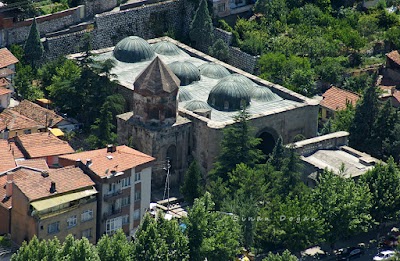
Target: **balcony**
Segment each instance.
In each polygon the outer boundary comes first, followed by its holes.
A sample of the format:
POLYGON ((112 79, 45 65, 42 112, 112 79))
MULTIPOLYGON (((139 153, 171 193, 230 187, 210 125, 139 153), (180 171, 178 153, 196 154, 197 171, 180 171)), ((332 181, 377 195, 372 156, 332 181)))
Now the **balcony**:
POLYGON ((118 190, 116 190, 108 193, 103 196, 104 201, 109 202, 114 200, 119 197, 122 193, 122 190, 120 189, 118 190))
POLYGON ((114 209, 103 214, 103 220, 107 220, 107 219, 115 217, 121 214, 122 210, 122 208, 117 208, 119 209, 114 209))

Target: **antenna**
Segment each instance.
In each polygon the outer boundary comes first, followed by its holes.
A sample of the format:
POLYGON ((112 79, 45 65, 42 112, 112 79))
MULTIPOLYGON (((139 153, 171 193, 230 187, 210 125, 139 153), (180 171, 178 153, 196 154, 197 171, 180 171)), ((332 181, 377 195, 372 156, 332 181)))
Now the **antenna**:
POLYGON ((162 169, 165 170, 167 172, 165 186, 163 200, 165 200, 165 197, 167 191, 167 210, 169 213, 170 204, 169 199, 170 201, 170 179, 169 181, 170 175, 170 169, 171 167, 170 160, 167 156, 166 161, 166 166, 162 169))

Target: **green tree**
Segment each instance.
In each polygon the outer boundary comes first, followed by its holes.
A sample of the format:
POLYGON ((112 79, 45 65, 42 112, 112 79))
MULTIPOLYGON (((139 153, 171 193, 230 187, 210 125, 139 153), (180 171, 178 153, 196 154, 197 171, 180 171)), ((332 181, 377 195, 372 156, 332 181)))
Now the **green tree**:
POLYGON ((40 34, 37 28, 37 26, 36 19, 34 18, 32 23, 28 37, 25 43, 24 49, 24 53, 26 61, 35 69, 39 61, 42 57, 44 52, 44 48, 42 43, 40 40, 40 34))
POLYGON ((254 7, 254 11, 258 13, 262 13, 266 18, 268 22, 278 21, 282 21, 283 23, 287 23, 286 22, 288 11, 287 5, 285 0, 257 0, 255 5, 254 7))
POLYGON ((151 261, 156 260, 189 260, 188 238, 182 232, 176 220, 166 221, 162 213, 158 213, 156 219, 152 218, 147 212, 135 236, 135 240, 133 244, 133 257, 137 260, 147 260, 151 261))
POLYGON ((183 221, 187 224, 187 233, 189 241, 190 260, 197 261, 203 261, 206 257, 210 260, 229 260, 233 258, 239 246, 240 231, 238 224, 231 215, 227 215, 223 213, 214 211, 214 204, 211 199, 211 195, 207 192, 203 197, 195 200, 193 207, 189 209, 187 219, 183 221))
POLYGON ((200 197, 203 193, 203 184, 202 175, 199 167, 197 163, 198 162, 194 160, 189 166, 189 167, 185 174, 184 178, 184 182, 180 189, 181 192, 185 199, 185 201, 192 205, 195 199, 200 197))
POLYGON ((105 102, 100 110, 100 116, 96 119, 94 123, 91 127, 92 133, 88 138, 87 141, 92 148, 100 148, 104 147, 108 144, 112 144, 116 142, 116 134, 113 130, 115 126, 113 124, 112 112, 110 110, 111 105, 109 102, 105 102))
POLYGON ((370 170, 361 177, 361 181, 368 186, 370 191, 372 194, 372 203, 371 214, 374 219, 380 223, 390 220, 394 220, 398 217, 400 206, 400 171, 394 162, 393 158, 389 158, 388 165, 379 164, 370 170))
POLYGON ((337 111, 334 118, 331 123, 332 125, 332 131, 349 131, 351 125, 354 119, 355 112, 355 108, 352 103, 347 103, 345 109, 337 111))
POLYGON ((107 235, 103 235, 98 242, 96 246, 101 261, 123 261, 131 259, 131 253, 133 249, 133 245, 128 241, 124 233, 120 228, 115 234, 111 236, 107 235))
POLYGON ((283 255, 278 254, 274 254, 270 252, 267 257, 262 260, 264 261, 297 261, 298 259, 298 258, 290 253, 290 251, 286 250, 281 254, 283 255))
POLYGON ((320 175, 318 184, 311 194, 314 203, 321 219, 325 220, 325 237, 328 243, 334 243, 339 239, 347 237, 367 230, 371 227, 373 220, 370 214, 372 196, 367 185, 362 184, 358 184, 352 179, 339 176, 330 171, 326 170, 320 175))
POLYGON ((368 153, 372 151, 376 143, 373 139, 374 124, 375 120, 379 113, 378 94, 375 86, 369 86, 365 91, 361 101, 357 104, 355 112, 354 119, 351 125, 349 130, 350 134, 349 141, 349 145, 357 149, 368 153))
POLYGON ((12 257, 11 260, 14 261, 37 260, 44 260, 46 261, 57 260, 57 254, 60 247, 60 243, 57 238, 50 240, 40 240, 35 236, 27 243, 25 240, 22 245, 18 250, 12 257))
POLYGON ((39 86, 33 84, 34 74, 32 67, 30 65, 26 65, 20 67, 15 78, 14 79, 14 86, 18 95, 24 97, 22 98, 27 99, 33 101, 37 99, 38 98, 43 98, 44 96, 43 92, 42 91, 39 87, 39 86))
POLYGON ((209 54, 214 57, 222 61, 227 62, 229 58, 229 48, 227 44, 221 39, 219 39, 215 41, 215 42, 209 49, 209 54))
POLYGON ((217 177, 221 177, 223 181, 228 181, 228 173, 232 171, 238 163, 243 163, 251 167, 255 166, 255 164, 261 161, 264 157, 261 151, 257 147, 261 140, 252 136, 252 129, 249 125, 248 119, 250 118, 245 108, 239 112, 238 116, 234 116, 235 124, 223 130, 224 136, 221 142, 221 148, 220 153, 210 173, 212 179, 216 180, 217 177))
POLYGON ((275 144, 275 146, 268 160, 269 163, 278 171, 282 169, 285 157, 285 152, 286 150, 283 144, 283 140, 281 136, 279 136, 275 144))
POLYGON ((62 255, 59 256, 59 259, 64 261, 100 261, 97 251, 94 245, 89 242, 87 238, 83 237, 85 238, 75 240, 71 234, 66 237, 66 240, 63 245, 60 252, 62 255))
POLYGON ((319 75, 319 79, 325 83, 334 84, 341 82, 342 77, 345 69, 344 68, 341 63, 341 59, 339 58, 325 57, 321 59, 321 64, 315 67, 315 72, 319 75))
POLYGON ((193 19, 190 25, 190 29, 189 34, 190 40, 194 43, 195 47, 201 50, 207 50, 211 44, 213 40, 213 29, 212 20, 208 8, 207 0, 200 0, 199 6, 196 11, 193 19))

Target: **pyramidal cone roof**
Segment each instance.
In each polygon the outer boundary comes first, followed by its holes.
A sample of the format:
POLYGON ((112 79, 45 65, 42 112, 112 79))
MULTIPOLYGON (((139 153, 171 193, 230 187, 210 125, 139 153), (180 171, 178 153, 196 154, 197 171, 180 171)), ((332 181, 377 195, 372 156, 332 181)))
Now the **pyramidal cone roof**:
POLYGON ((178 89, 180 82, 176 75, 172 72, 170 68, 163 63, 158 56, 144 69, 144 70, 136 79, 134 83, 134 91, 141 92, 149 92, 153 94, 164 92, 171 93, 178 89))

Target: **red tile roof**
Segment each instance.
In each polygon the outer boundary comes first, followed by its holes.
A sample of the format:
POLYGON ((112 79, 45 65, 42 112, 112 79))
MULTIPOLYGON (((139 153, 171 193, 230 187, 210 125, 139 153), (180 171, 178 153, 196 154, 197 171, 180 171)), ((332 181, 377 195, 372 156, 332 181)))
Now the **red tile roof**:
POLYGON ((7 140, 0 140, 0 173, 16 167, 16 163, 15 163, 13 154, 12 153, 12 149, 9 144, 7 140))
POLYGON ((1 78, 0 81, 0 95, 2 95, 7 94, 12 92, 12 91, 6 88, 3 87, 6 86, 10 85, 10 82, 5 78, 1 78))
POLYGON ((397 50, 395 50, 391 52, 386 54, 387 58, 388 58, 394 62, 395 63, 399 65, 400 65, 400 55, 397 50))
POLYGON ((22 115, 17 112, 10 109, 5 109, 4 111, 0 113, 0 130, 4 130, 7 127, 10 131, 15 130, 30 129, 36 127, 41 128, 45 127, 44 126, 37 122, 22 115))
POLYGON ((20 61, 6 48, 1 48, 0 51, 0 68, 3 68, 16 63, 20 61))
POLYGON ((80 160, 86 165, 87 159, 91 159, 93 163, 89 166, 91 170, 101 177, 106 177, 113 170, 120 172, 151 162, 155 160, 155 158, 124 145, 122 146, 117 146, 116 151, 111 153, 107 152, 107 148, 83 152, 73 154, 65 155, 58 157, 61 159, 66 159, 72 161, 80 160))
POLYGON ((41 133, 37 133, 17 136, 15 139, 17 144, 23 152, 26 152, 28 158, 37 158, 49 156, 53 156, 71 153, 75 152, 71 146, 65 141, 59 139, 50 133, 43 132, 41 133))
POLYGON ((47 164, 45 159, 21 159, 17 160, 14 160, 18 167, 19 166, 29 167, 42 170, 49 170, 49 168, 47 164))
POLYGON ((53 127, 55 126, 64 119, 62 116, 60 116, 53 111, 40 106, 40 105, 34 103, 27 100, 22 100, 17 106, 13 108, 13 110, 27 117, 40 123, 44 126, 46 126, 46 113, 47 115, 47 123, 49 127, 53 127))
POLYGON ((349 102, 355 106, 360 97, 359 95, 349 91, 338 88, 333 86, 329 89, 322 95, 323 99, 320 103, 320 105, 334 111, 337 111, 345 109, 348 102, 349 102))
POLYGON ((12 70, 8 68, 3 68, 1 69, 0 70, 0 77, 5 77, 11 75, 16 73, 12 70))
POLYGON ((56 193, 50 193, 51 182, 55 182, 56 186, 56 191, 57 195, 96 185, 80 168, 72 166, 68 166, 70 167, 56 169, 52 169, 48 171, 49 175, 48 177, 43 177, 40 172, 31 171, 27 171, 23 168, 17 171, 25 171, 29 174, 22 178, 13 179, 15 184, 25 195, 31 201, 52 196, 56 193))
POLYGON ((14 159, 19 159, 24 158, 24 156, 20 149, 18 147, 15 143, 16 142, 10 142, 10 145, 12 149, 12 154, 13 152, 14 159))

